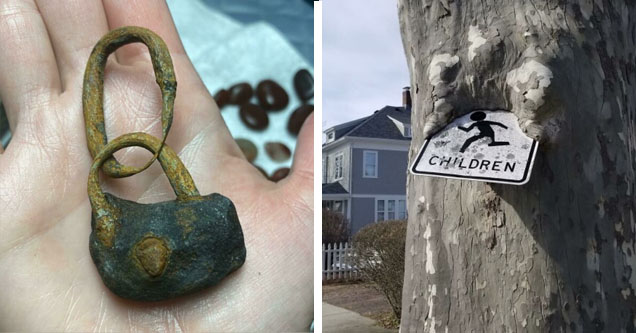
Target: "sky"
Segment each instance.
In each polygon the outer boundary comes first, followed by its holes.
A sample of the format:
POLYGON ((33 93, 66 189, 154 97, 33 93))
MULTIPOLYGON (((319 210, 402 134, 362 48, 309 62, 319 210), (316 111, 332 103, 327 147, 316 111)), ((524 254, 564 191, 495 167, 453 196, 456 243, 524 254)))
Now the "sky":
POLYGON ((323 0, 323 7, 323 125, 323 130, 344 122, 367 116, 387 105, 400 106, 402 102, 402 88, 409 85, 408 70, 400 36, 396 1, 378 0, 323 0))

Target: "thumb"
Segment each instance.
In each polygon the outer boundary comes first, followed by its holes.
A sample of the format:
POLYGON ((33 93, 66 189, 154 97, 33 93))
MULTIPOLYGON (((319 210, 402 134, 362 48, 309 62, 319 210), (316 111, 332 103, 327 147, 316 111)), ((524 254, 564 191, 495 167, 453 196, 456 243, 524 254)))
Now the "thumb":
POLYGON ((283 185, 285 192, 301 201, 301 203, 313 208, 314 157, 313 143, 314 123, 314 114, 312 113, 306 119, 299 133, 294 155, 294 158, 290 174, 287 178, 283 185))

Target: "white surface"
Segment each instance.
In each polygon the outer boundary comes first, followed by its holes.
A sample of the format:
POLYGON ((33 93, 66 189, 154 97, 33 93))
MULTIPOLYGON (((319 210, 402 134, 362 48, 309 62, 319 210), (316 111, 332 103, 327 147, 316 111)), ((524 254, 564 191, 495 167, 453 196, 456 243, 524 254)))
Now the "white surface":
POLYGON ((425 140, 415 161, 412 166, 411 171, 416 174, 448 178, 468 179, 473 180, 521 185, 526 183, 530 177, 533 161, 536 154, 537 146, 535 141, 525 136, 519 127, 517 118, 512 112, 498 111, 480 111, 486 114, 485 121, 498 122, 508 127, 507 129, 491 124, 496 142, 508 142, 508 145, 490 146, 491 139, 486 137, 475 141, 462 153, 460 149, 467 139, 479 135, 480 131, 475 126, 468 132, 461 130, 459 126, 467 128, 476 122, 469 118, 474 112, 463 116, 456 119, 429 139, 425 140))
POLYGON ((470 44, 468 51, 469 61, 473 61, 473 60, 476 55, 476 51, 480 46, 484 45, 487 41, 483 36, 478 26, 472 25, 469 28, 468 39, 470 44))
POLYGON ((216 44, 221 44, 226 38, 231 37, 232 33, 244 28, 241 24, 225 15, 210 8, 198 0, 188 1, 168 0, 167 3, 185 49, 192 60, 200 58, 200 53, 208 46, 212 46, 216 44))
POLYGON ((506 83, 513 88, 515 92, 520 93, 525 92, 524 97, 533 101, 534 101, 537 107, 543 105, 543 98, 545 89, 550 85, 553 75, 549 68, 535 60, 529 60, 522 65, 522 66, 507 73, 506 78, 506 83), (535 82, 528 84, 533 74, 535 77, 535 82))
POLYGON ((442 67, 446 68, 450 68, 454 66, 459 61, 459 57, 456 55, 452 56, 452 55, 448 53, 434 55, 429 66, 429 76, 428 76, 430 83, 434 86, 444 81, 441 79, 442 67))

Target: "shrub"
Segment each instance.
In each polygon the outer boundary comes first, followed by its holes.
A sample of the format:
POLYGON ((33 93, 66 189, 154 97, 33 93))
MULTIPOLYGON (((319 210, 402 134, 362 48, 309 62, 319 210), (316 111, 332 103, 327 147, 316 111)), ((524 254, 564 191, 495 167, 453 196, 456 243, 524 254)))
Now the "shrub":
POLYGON ((392 220, 371 224, 361 229, 354 237, 354 247, 356 254, 356 262, 359 270, 365 278, 375 283, 380 291, 385 295, 394 312, 396 318, 400 318, 401 310, 401 300, 404 275, 405 243, 407 222, 404 220, 392 220))
POLYGON ((323 208, 322 221, 322 243, 330 243, 347 242, 349 238, 349 234, 348 225, 347 221, 341 213, 336 212, 323 208))

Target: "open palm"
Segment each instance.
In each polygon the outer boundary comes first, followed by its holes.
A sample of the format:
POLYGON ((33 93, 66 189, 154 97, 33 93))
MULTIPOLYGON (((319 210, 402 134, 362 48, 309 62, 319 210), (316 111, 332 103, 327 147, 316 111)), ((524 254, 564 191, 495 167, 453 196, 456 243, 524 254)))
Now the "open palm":
MULTIPOLYGON (((245 160, 224 124, 217 107, 193 68, 183 49, 165 3, 154 0, 139 1, 81 0, 54 1, 4 0, 0 2, 0 97, 6 108, 14 136, 6 151, 0 157, 0 330, 92 331, 153 330, 157 329, 206 331, 305 330, 312 320, 313 171, 312 116, 308 119, 300 133, 292 170, 289 176, 278 184, 270 182, 245 160), (164 302, 146 303, 127 301, 112 294, 103 284, 89 254, 90 208, 86 188, 88 173, 92 160, 87 148, 81 102, 83 72, 92 47, 107 31, 125 25, 143 26, 156 32, 168 45, 173 59, 178 85, 173 124, 166 143, 178 153, 202 194, 218 192, 230 198, 235 204, 245 237, 247 256, 244 266, 224 279, 219 285, 195 294, 164 302)), ((145 45, 133 44, 119 49, 109 60, 106 70, 105 91, 105 111, 107 134, 111 139, 125 133, 143 131, 161 138, 161 97, 145 45)), ((126 179, 103 179, 104 190, 124 198, 144 203, 171 200, 176 198, 161 168, 156 163, 146 171, 126 179)), ((152 155, 138 147, 119 151, 115 156, 122 164, 142 166, 152 155)))

